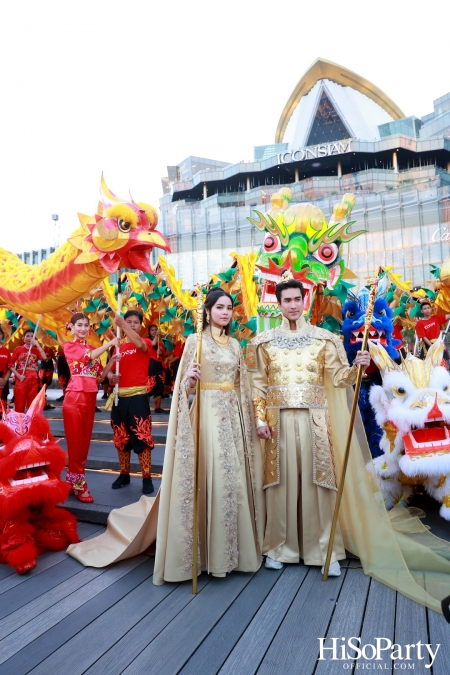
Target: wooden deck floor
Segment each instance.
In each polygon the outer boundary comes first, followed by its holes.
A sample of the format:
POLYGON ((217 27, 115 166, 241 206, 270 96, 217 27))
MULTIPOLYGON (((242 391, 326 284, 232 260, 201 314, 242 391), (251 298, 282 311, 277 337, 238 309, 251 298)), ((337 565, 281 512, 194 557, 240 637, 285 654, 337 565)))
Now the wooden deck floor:
MULTIPOLYGON (((157 588, 152 582, 153 557, 139 556, 107 569, 85 568, 63 552, 43 555, 32 574, 21 577, 4 565, 0 566, 0 675, 82 675, 156 674, 211 675, 286 675, 332 675, 349 672, 340 661, 318 661, 319 649, 318 637, 361 636, 363 644, 373 643, 376 637, 386 637, 399 644, 428 643, 441 645, 432 670, 424 668, 429 659, 408 662, 416 674, 448 675, 450 671, 450 627, 442 616, 427 610, 364 575, 357 561, 350 561, 340 577, 323 583, 318 569, 292 564, 280 572, 262 568, 255 574, 235 573, 222 580, 202 575, 198 595, 192 597, 190 584, 166 584, 157 588)), ((104 529, 97 525, 84 523, 79 525, 81 537, 94 536, 104 529)), ((383 673, 394 673, 391 660, 387 657, 376 664, 383 673)))

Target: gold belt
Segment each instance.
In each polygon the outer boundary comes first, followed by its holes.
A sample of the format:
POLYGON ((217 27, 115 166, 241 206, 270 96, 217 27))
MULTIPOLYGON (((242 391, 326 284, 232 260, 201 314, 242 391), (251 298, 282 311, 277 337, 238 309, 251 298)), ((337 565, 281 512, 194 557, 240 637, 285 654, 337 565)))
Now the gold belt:
POLYGON ((220 390, 226 392, 233 390, 235 388, 233 383, 228 382, 218 383, 212 383, 202 382, 200 383, 200 387, 201 389, 212 390, 220 390))
MULTIPOLYGON (((118 398, 129 397, 133 397, 131 396, 146 394, 147 390, 146 386, 133 386, 129 387, 118 388, 118 398)), ((107 402, 104 409, 110 412, 113 408, 115 397, 115 391, 113 391, 108 398, 107 402)))

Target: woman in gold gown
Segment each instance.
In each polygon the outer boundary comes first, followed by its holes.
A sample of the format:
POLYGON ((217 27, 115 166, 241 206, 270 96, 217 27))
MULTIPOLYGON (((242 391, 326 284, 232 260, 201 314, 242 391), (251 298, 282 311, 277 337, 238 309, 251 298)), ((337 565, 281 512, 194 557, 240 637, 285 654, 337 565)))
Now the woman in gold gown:
POLYGON ((156 538, 156 551, 153 581, 158 586, 166 581, 177 582, 192 579, 192 550, 195 406, 189 407, 189 396, 194 392, 196 381, 200 379, 201 405, 199 460, 199 570, 221 577, 234 570, 254 573, 261 565, 261 548, 265 518, 265 507, 262 486, 262 456, 258 440, 253 441, 253 423, 245 364, 238 342, 228 335, 232 315, 233 303, 231 296, 220 289, 212 289, 207 296, 204 307, 204 326, 201 364, 195 363, 197 336, 192 334, 187 340, 174 389, 167 439, 161 488, 156 498, 142 497, 138 503, 113 511, 108 519, 108 531, 98 538, 68 547, 68 553, 86 565, 101 567, 144 551, 156 538))

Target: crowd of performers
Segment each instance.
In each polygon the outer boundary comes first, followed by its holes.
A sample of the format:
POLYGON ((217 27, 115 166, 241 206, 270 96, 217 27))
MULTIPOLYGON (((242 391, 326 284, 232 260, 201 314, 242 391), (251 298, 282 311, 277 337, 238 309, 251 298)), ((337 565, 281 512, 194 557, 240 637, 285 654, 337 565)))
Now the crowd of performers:
MULTIPOLYGON (((24 331, 22 344, 11 353, 2 343, 0 347, 0 383, 1 397, 6 410, 8 403, 10 375, 14 377, 14 396, 12 400, 15 412, 22 413, 28 410, 40 390, 52 383, 56 361, 59 384, 63 392, 61 399, 68 454, 68 468, 65 481, 70 484, 70 492, 83 502, 90 503, 94 500, 88 489, 85 472, 97 404, 99 382, 103 383, 104 397, 108 399, 106 409, 111 411, 111 423, 120 466, 120 475, 111 486, 115 490, 130 483, 130 457, 132 449, 138 456, 143 478, 143 494, 151 494, 154 490, 151 475, 151 452, 154 446, 151 430, 150 396, 154 398, 155 413, 164 413, 161 405, 162 397, 169 396, 185 343, 178 342, 170 353, 165 349, 157 325, 150 325, 147 338, 141 338, 143 314, 136 310, 130 310, 123 316, 116 316, 116 322, 124 334, 124 340, 112 339, 96 349, 89 344, 90 325, 87 316, 81 313, 73 314, 68 328, 73 338, 56 351, 52 348, 41 346, 30 328, 24 331), (114 405, 114 387, 118 385, 118 406, 114 405), (107 351, 107 366, 102 366, 100 356, 107 351), (120 365, 117 374, 115 367, 118 361, 120 365)), ((54 407, 46 401, 44 411, 54 407)), ((5 337, 0 328, 1 341, 5 337)))
MULTIPOLYGON (((152 494, 151 453, 153 446, 148 390, 155 396, 155 406, 159 410, 165 370, 171 365, 177 368, 165 453, 161 487, 155 499, 145 499, 110 513, 107 531, 99 537, 70 545, 67 552, 87 566, 101 567, 143 551, 157 539, 153 583, 176 582, 192 579, 194 498, 194 453, 199 452, 199 569, 220 578, 233 571, 256 572, 263 562, 269 570, 300 562, 324 569, 350 416, 345 392, 355 385, 360 367, 364 371, 371 365, 369 352, 357 350, 350 364, 341 338, 304 320, 303 287, 299 281, 287 277, 275 287, 282 318, 281 325, 257 335, 248 346, 245 360, 238 342, 229 335, 233 311, 233 296, 219 288, 209 290, 204 304, 201 361, 197 361, 198 335, 188 336, 183 353, 174 353, 170 365, 154 325, 142 338, 142 314, 134 309, 115 319, 125 338, 115 338, 95 349, 89 342, 89 320, 83 313, 73 315, 70 325, 73 338, 63 345, 70 376, 64 395, 63 413, 68 452, 67 482, 73 495, 84 502, 92 502, 84 472, 92 432, 99 381, 107 379, 112 387, 118 386, 118 404, 113 390, 107 401, 119 457, 120 474, 111 487, 118 489, 130 483, 130 451, 137 453, 143 475, 143 494, 152 494), (190 396, 198 390, 201 406, 192 409, 190 396), (111 350, 111 356, 103 367, 100 356, 111 350), (129 537, 120 525, 125 513, 129 537)), ((333 541, 329 576, 341 575, 339 560, 346 559, 346 549, 359 557, 366 573, 415 600, 436 610, 438 606, 429 589, 439 589, 450 580, 450 545, 437 539, 406 509, 398 505, 391 519, 366 468, 371 457, 365 436, 354 433, 339 521, 333 541), (422 572, 416 578, 410 570, 422 572)), ((24 346, 17 349, 9 362, 1 364, 2 383, 12 369, 36 391, 39 359, 48 356, 27 332, 24 346)), ((433 346, 430 317, 425 314, 424 336, 433 346)), ((19 395, 19 405, 27 405, 28 389, 19 395)), ((450 316, 438 316, 434 322, 444 323, 450 316)))

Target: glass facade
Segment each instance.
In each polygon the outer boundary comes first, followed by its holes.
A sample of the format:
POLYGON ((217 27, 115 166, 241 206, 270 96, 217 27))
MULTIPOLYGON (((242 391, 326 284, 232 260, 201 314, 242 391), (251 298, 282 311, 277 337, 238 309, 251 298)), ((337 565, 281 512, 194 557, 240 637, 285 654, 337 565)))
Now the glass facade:
POLYGON ((413 138, 418 138, 421 126, 423 122, 414 116, 409 117, 383 124, 378 126, 380 138, 401 134, 413 138))
POLYGON ((254 161, 258 162, 269 158, 286 151, 288 148, 288 143, 279 143, 277 144, 257 146, 254 147, 254 161))
POLYGON ((320 99, 312 124, 306 145, 309 146, 336 141, 349 138, 353 135, 349 132, 326 93, 323 89, 320 99))
MULTIPOLYGON (((450 233, 446 239, 445 233, 450 231, 450 176, 444 172, 438 173, 434 167, 425 167, 395 175, 392 171, 366 171, 341 178, 315 178, 288 185, 293 192, 292 203, 306 201, 316 204, 329 220, 334 205, 339 202, 345 192, 354 192, 357 199, 351 218, 356 221, 352 229, 366 229, 367 232, 346 245, 347 265, 358 276, 357 287, 364 285, 366 277, 372 276, 378 265, 393 266, 404 280, 410 280, 415 285, 426 285, 430 278, 430 264, 440 265, 450 254, 450 233), (397 189, 393 190, 388 178, 395 178, 397 189), (399 176, 404 179, 398 188, 399 176)), ((161 213, 160 228, 168 238, 173 253, 165 255, 186 288, 191 288, 198 282, 206 282, 212 274, 229 266, 231 252, 245 253, 259 248, 265 236, 248 221, 255 208, 264 213, 271 208, 270 196, 284 186, 278 185, 238 194, 217 195, 201 202, 177 202, 165 205, 161 213)), ((153 250, 153 263, 157 262, 158 250, 153 250)))

